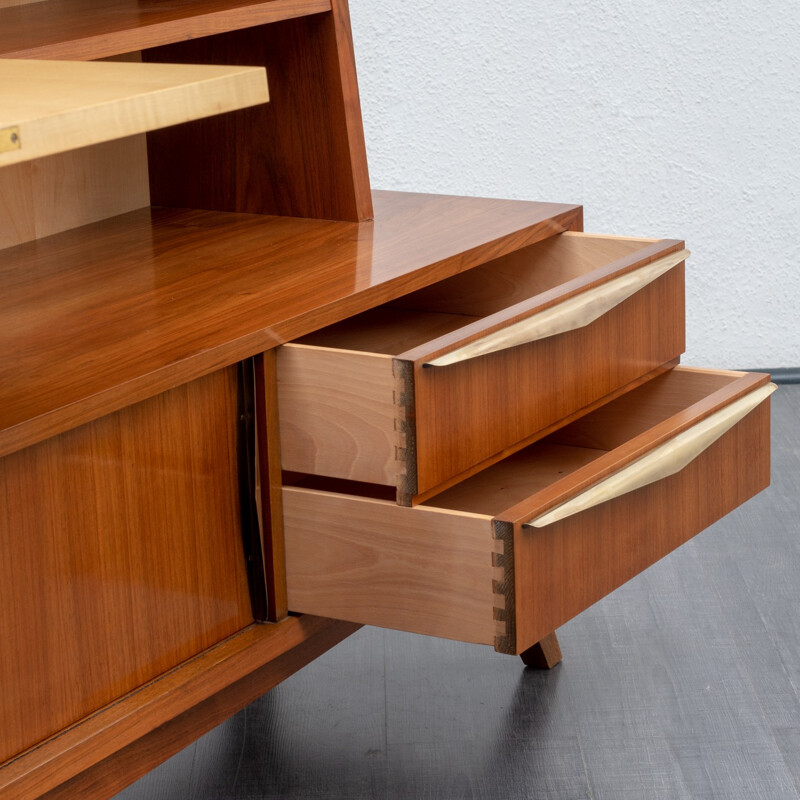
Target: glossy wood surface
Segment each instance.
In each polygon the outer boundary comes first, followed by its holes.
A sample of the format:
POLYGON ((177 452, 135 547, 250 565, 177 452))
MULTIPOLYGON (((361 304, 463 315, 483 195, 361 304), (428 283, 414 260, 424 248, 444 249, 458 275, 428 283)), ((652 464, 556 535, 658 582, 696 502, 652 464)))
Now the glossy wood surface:
POLYGON ((148 50, 144 54, 145 60, 158 63, 265 65, 270 79, 271 103, 257 108, 148 135, 152 199, 155 205, 355 221, 370 219, 373 215, 352 43, 350 36, 346 0, 335 0, 335 12, 304 17, 148 50))
MULTIPOLYGON (((19 132, 18 147, 0 153, 0 167, 72 150, 267 102, 269 98, 264 70, 257 67, 180 64, 150 64, 117 61, 63 62, 48 60, 0 59, 0 128, 15 126, 19 132)), ((79 190, 79 182, 73 188, 79 190)))
POLYGON ((29 800, 40 797, 67 799, 104 800, 252 701, 358 629, 358 625, 305 616, 290 618, 277 625, 251 625, 66 731, 0 767, 0 795, 6 800, 29 800))
POLYGON ((3 722, 0 762, 113 701, 252 622, 242 546, 236 456, 237 369, 230 367, 0 460, 0 561, 4 572, 0 587, 0 685, 14 689, 0 692, 0 718, 3 722))
POLYGON ((180 41, 331 10, 330 0, 185 0, 173 0, 168 3, 143 3, 139 0, 46 0, 27 6, 0 10, 0 56, 8 58, 34 58, 80 60, 90 60, 180 41))
POLYGON ((580 219, 581 207, 552 204, 377 192, 375 222, 361 224, 194 211, 142 210, 4 250, 0 270, 0 454, 10 452, 371 307, 564 230, 580 219))
POLYGON ((765 401, 679 473, 549 526, 548 532, 515 526, 514 553, 516 579, 516 650, 524 649, 610 592, 769 485, 769 402, 765 401), (536 576, 530 580, 519 580, 520 575, 536 576))

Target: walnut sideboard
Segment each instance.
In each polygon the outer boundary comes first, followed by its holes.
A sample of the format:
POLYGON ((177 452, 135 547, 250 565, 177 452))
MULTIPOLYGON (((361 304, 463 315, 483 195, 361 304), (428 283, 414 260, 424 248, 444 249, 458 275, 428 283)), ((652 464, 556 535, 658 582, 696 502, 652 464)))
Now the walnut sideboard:
POLYGON ((555 629, 766 486, 769 481, 769 379, 767 375, 680 367, 684 344, 684 242, 583 233, 581 206, 370 191, 346 0, 0 0, 0 687, 0 798, 108 798, 366 623, 486 645, 544 667, 560 660, 555 629))

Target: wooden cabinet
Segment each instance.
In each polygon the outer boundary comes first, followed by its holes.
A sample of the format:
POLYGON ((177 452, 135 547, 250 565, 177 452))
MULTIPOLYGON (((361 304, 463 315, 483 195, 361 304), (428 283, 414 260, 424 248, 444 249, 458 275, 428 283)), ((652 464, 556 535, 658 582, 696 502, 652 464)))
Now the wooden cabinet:
POLYGON ((44 0, 0 5, 0 340, 0 635, 7 645, 0 650, 0 797, 107 798, 366 623, 487 644, 530 660, 538 642, 545 664, 558 659, 555 628, 765 486, 768 481, 768 378, 676 367, 684 347, 683 242, 584 234, 580 206, 370 191, 346 0, 186 0, 154 5, 131 0, 44 0))

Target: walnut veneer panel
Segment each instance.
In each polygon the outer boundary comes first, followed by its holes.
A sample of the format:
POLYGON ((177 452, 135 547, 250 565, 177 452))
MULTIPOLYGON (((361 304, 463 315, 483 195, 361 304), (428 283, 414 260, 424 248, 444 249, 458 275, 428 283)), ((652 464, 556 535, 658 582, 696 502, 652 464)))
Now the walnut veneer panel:
POLYGON ((355 221, 372 219, 373 212, 347 0, 334 0, 332 13, 313 15, 153 49, 142 54, 146 61, 175 63, 265 65, 270 81, 270 104, 181 127, 148 135, 152 197, 155 205, 355 221))
POLYGON ((516 580, 514 602, 516 625, 515 653, 524 650, 769 485, 769 402, 764 402, 677 474, 553 524, 544 529, 513 527, 513 555, 516 580))
POLYGON ((37 747, 0 766, 0 795, 5 800, 27 800, 40 796, 57 800, 105 800, 248 704, 359 628, 355 625, 307 616, 290 618, 277 625, 252 625, 153 681, 37 747))
POLYGON ((331 10, 330 0, 189 0, 173 0, 168 3, 149 3, 144 6, 140 0, 47 0, 25 7, 0 10, 0 56, 11 58, 36 58, 82 60, 96 59, 174 42, 331 10))
POLYGON ((4 572, 0 587, 0 685, 14 690, 0 692, 0 719, 4 720, 0 762, 94 711, 252 622, 244 556, 242 550, 236 452, 237 370, 230 367, 0 460, 0 563, 4 572))
POLYGON ((0 452, 5 454, 416 289, 580 224, 581 207, 553 204, 375 192, 376 220, 368 223, 334 222, 198 211, 140 210, 3 251, 0 273, 0 452))

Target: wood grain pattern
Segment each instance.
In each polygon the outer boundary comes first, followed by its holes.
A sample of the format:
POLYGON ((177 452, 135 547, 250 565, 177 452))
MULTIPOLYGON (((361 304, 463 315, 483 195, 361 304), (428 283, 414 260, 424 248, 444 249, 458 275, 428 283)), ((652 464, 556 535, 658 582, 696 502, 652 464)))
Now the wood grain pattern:
POLYGON ((310 16, 152 49, 143 54, 146 61, 175 63, 265 65, 270 79, 270 103, 238 113, 194 123, 179 130, 167 130, 148 135, 153 203, 166 206, 356 221, 370 219, 373 215, 352 44, 342 26, 346 24, 346 1, 336 0, 337 12, 310 16))
POLYGON ((549 426, 518 442, 498 453, 476 464, 471 468, 426 492, 413 496, 409 504, 416 505, 426 502, 434 497, 441 498, 445 491, 461 485, 468 478, 481 472, 489 467, 504 462, 531 444, 543 439, 548 441, 558 431, 618 398, 675 368, 680 361, 676 359, 662 365, 611 393, 559 420, 549 426))
POLYGON ((396 385, 392 358, 385 355, 321 348, 298 344, 287 344, 277 350, 278 410, 283 470, 325 475, 353 480, 399 486, 404 482, 405 468, 404 456, 406 415, 396 385))
POLYGON ((397 307, 486 317, 501 309, 510 307, 553 290, 561 297, 564 292, 564 285, 572 281, 584 279, 578 286, 586 288, 586 276, 607 267, 632 256, 658 252, 659 239, 632 239, 602 234, 567 231, 501 257, 461 275, 444 280, 392 302, 397 307), (537 268, 530 269, 534 262, 537 268))
POLYGON ((236 462, 236 369, 229 368, 0 460, 0 559, 4 574, 0 586, 0 640, 15 646, 0 648, 0 684, 14 689, 0 693, 0 719, 4 720, 0 762, 33 745, 252 622, 242 550, 236 462))
POLYGON ((768 400, 747 416, 682 471, 670 477, 538 531, 516 526, 514 541, 516 585, 516 649, 520 652, 692 537, 769 484, 769 407, 768 400))
POLYGON ((422 493, 469 469, 472 465, 502 451, 632 381, 660 365, 677 357, 684 349, 683 269, 676 268, 585 328, 441 369, 425 369, 421 363, 415 364, 416 438, 418 476, 417 493, 422 493))
POLYGON ((48 0, 30 7, 0 10, 0 56, 8 58, 24 58, 90 60, 243 28, 331 10, 330 0, 177 0, 143 6, 140 0, 48 0))
POLYGON ((284 490, 288 598, 290 610, 313 613, 316 607, 330 617, 489 645, 495 639, 491 517, 425 508, 405 508, 389 502, 289 487, 284 490))
POLYGON ((0 58, 0 127, 18 126, 21 147, 0 153, 0 167, 170 126, 267 102, 269 98, 264 71, 255 67, 232 67, 185 64, 149 64, 113 61, 89 62, 64 62, 0 58))
POLYGON ((0 171, 0 249, 13 246, 148 206, 150 201, 147 167, 146 139, 140 135, 4 167, 0 171))
POLYGON ((232 363, 563 230, 580 218, 580 208, 550 204, 377 192, 375 222, 359 224, 205 212, 142 210, 3 251, 0 275, 0 454, 5 454, 232 363))
POLYGON ((679 472, 542 529, 522 529, 522 523, 561 500, 602 479, 610 470, 629 463, 766 382, 768 376, 728 374, 725 387, 709 390, 707 376, 694 370, 686 374, 707 389, 702 400, 689 391, 684 406, 667 419, 607 452, 546 442, 536 444, 415 508, 398 507, 389 502, 310 489, 288 488, 283 491, 287 514, 287 561, 290 607, 366 623, 479 642, 493 641, 500 652, 523 653, 556 628, 763 488, 769 481, 769 404, 764 401, 679 472), (490 612, 496 624, 492 635, 477 623, 490 612), (472 593, 471 625, 460 615, 469 607, 466 595, 472 593), (492 564, 488 578, 481 570, 481 561, 492 564), (442 606, 443 617, 437 621, 435 607, 442 606))
POLYGON ((307 616, 290 618, 277 625, 252 625, 58 735, 0 767, 0 795, 6 800, 29 800, 34 797, 104 800, 279 683, 284 679, 358 629, 356 625, 307 616))
POLYGON ((5 8, 16 6, 25 5, 32 3, 38 2, 42 2, 45 0, 0 0, 0 9, 5 8))
MULTIPOLYGON (((496 275, 489 264, 480 268, 478 277, 467 272, 444 281, 449 292, 431 287, 302 338, 304 344, 369 351, 373 344, 385 353, 401 343, 410 347, 397 356, 395 371, 413 363, 415 405, 410 428, 416 459, 409 495, 428 495, 479 465, 526 444, 540 432, 677 358, 684 349, 683 252, 680 241, 623 242, 569 233, 558 237, 558 243, 539 244, 500 260, 501 268, 496 275), (515 328, 618 281, 629 281, 653 264, 661 274, 593 321, 559 335, 500 349, 477 358, 432 368, 430 354, 447 356, 515 328), (609 254, 625 254, 609 264, 603 260, 609 254), (548 274, 544 284, 537 277, 541 265, 548 274), (522 299, 523 289, 541 293, 522 299), (488 314, 474 322, 473 312, 488 314), (559 270, 565 281, 556 283, 559 270)), ((335 381, 339 403, 329 408, 330 381, 315 395, 312 375, 307 373, 308 412, 318 421, 326 418, 316 406, 332 411, 326 424, 306 427, 300 406, 292 408, 292 439, 304 441, 305 452, 314 454, 290 469, 392 485, 394 474, 383 469, 389 450, 385 447, 373 455, 363 428, 382 432, 381 442, 394 432, 390 416, 364 427, 350 409, 360 406, 361 385, 335 381), (340 460, 342 438, 361 441, 365 445, 340 460), (328 436, 335 412, 337 439, 328 436)), ((334 377, 352 356, 345 351, 331 350, 324 368, 325 352, 315 351, 321 370, 334 377)), ((367 369, 371 363, 366 353, 360 357, 367 369)))

